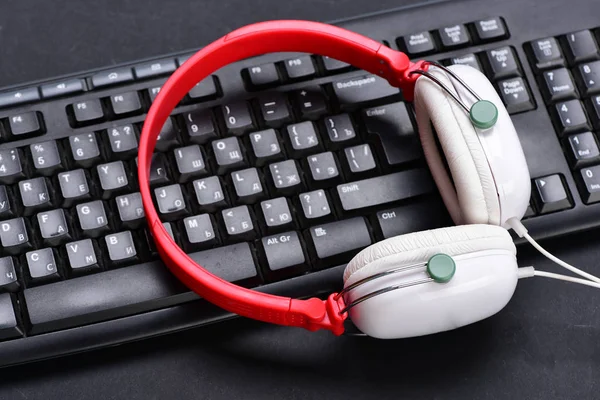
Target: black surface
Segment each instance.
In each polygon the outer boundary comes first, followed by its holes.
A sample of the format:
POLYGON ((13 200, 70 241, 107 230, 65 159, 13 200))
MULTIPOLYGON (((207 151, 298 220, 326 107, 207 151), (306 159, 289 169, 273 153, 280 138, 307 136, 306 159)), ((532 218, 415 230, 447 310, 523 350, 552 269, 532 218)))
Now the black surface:
MULTIPOLYGON (((238 320, 132 344, 3 370, 0 376, 0 399, 48 399, 279 398, 382 398, 495 399, 512 398, 535 399, 563 398, 595 399, 600 385, 600 316, 598 309, 600 298, 592 289, 537 278, 520 283, 513 300, 500 314, 481 323, 447 334, 401 341, 379 341, 361 338, 336 338, 326 333, 313 333, 238 320)), ((400 5, 400 1, 298 1, 292 3, 272 0, 257 2, 224 2, 131 1, 87 3, 61 1, 45 2, 22 1, 3 5, 0 15, 0 86, 153 56, 202 45, 243 24, 271 18, 303 18, 327 21, 400 5)), ((544 245, 573 264, 585 266, 596 263, 600 255, 600 237, 597 232, 556 239, 544 245)), ((520 264, 550 270, 556 269, 526 248, 520 250, 520 264)), ((599 274, 600 267, 591 266, 588 271, 599 274)))

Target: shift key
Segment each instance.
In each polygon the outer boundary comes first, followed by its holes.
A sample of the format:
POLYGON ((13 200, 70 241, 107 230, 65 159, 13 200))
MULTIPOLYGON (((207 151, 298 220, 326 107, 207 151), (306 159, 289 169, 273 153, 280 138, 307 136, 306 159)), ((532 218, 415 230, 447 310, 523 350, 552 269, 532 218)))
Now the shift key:
POLYGON ((333 90, 340 104, 342 109, 349 109, 356 105, 366 103, 378 99, 393 96, 399 94, 399 89, 392 86, 384 79, 374 75, 363 75, 344 79, 332 83, 333 90))
POLYGON ((341 207, 345 211, 349 211, 393 202, 432 192, 434 188, 433 182, 427 170, 423 169, 413 169, 386 175, 380 176, 344 184, 338 185, 337 190, 340 200, 341 207))

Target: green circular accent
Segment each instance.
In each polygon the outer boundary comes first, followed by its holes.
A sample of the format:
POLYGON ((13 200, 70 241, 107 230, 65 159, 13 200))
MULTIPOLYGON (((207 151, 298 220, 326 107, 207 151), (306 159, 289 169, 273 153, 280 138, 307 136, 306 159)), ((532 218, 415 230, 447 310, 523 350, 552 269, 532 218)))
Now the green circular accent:
POLYGON ((456 270, 456 266, 453 258, 445 254, 437 254, 432 256, 427 263, 427 272, 431 278, 435 281, 439 283, 445 283, 451 280, 454 275, 456 270))
POLYGON ((495 105, 491 102, 487 100, 480 100, 475 103, 471 106, 470 113, 470 118, 474 126, 481 129, 486 129, 490 128, 497 122, 498 116, 498 111, 495 105))

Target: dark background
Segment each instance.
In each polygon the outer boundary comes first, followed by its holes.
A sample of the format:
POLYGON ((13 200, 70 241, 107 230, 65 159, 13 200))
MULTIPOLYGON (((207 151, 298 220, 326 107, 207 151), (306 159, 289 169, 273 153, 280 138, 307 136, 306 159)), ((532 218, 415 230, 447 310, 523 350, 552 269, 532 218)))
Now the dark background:
MULTIPOLYGON (((232 399, 236 398, 309 399, 545 399, 558 398, 597 399, 600 386, 600 312, 600 296, 594 289, 539 278, 521 282, 513 299, 501 313, 483 322, 446 334, 406 340, 388 341, 349 337, 337 338, 327 333, 310 333, 296 329, 275 327, 240 319, 218 325, 65 358, 0 370, 0 399, 232 399)), ((199 47, 242 25, 265 19, 288 18, 328 21, 413 3, 405 0, 341 0, 181 1, 163 0, 95 2, 21 0, 0 5, 0 86, 9 85, 199 47)), ((558 255, 596 274, 600 273, 600 234, 593 232, 543 243, 558 255)), ((539 269, 558 270, 526 247, 519 249, 521 266, 534 265, 539 269)))

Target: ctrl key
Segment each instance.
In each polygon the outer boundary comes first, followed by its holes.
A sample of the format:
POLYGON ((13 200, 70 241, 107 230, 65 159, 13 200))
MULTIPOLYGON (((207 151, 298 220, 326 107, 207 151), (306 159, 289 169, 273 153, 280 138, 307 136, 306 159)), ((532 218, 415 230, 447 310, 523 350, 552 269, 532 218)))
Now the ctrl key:
POLYGON ((538 178, 535 179, 535 195, 534 197, 537 204, 537 208, 540 212, 542 214, 563 210, 572 207, 572 203, 559 174, 557 174, 547 176, 538 178))
POLYGON ((587 204, 594 203, 600 201, 600 165, 581 169, 580 174, 581 174, 580 179, 581 184, 580 192, 584 202, 587 204))

